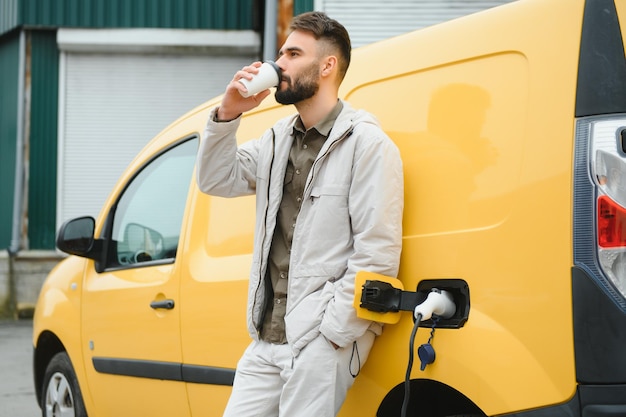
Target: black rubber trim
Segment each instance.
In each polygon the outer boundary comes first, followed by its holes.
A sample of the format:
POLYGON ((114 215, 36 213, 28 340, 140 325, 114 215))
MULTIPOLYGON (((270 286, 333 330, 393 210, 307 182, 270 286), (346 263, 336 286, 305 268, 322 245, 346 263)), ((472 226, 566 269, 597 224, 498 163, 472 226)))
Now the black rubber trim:
POLYGON ((183 365, 182 368, 183 380, 186 382, 204 384, 219 385, 232 386, 234 381, 235 371, 234 369, 212 367, 193 365, 183 365))
POLYGON ((626 385, 580 385, 571 399, 565 403, 543 408, 536 409, 512 414, 504 414, 499 417, 622 417, 626 415, 626 385))
POLYGON ((96 372, 117 375, 153 379, 177 381, 213 385, 221 385, 232 386, 235 373, 235 369, 183 364, 170 362, 98 357, 94 357, 92 360, 94 368, 96 372))
POLYGON ((576 106, 575 112, 577 117, 626 112, 626 59, 624 55, 624 47, 615 5, 613 0, 588 0, 585 5, 579 61, 576 106))
POLYGON ((624 353, 626 345, 626 313, 600 288, 598 283, 581 268, 573 267, 572 272, 574 339, 576 366, 576 375, 579 383, 588 384, 626 384, 626 357, 624 353))
POLYGON ((95 370, 100 373, 147 378, 153 379, 182 381, 182 377, 181 364, 177 363, 140 360, 94 357, 92 360, 95 370))

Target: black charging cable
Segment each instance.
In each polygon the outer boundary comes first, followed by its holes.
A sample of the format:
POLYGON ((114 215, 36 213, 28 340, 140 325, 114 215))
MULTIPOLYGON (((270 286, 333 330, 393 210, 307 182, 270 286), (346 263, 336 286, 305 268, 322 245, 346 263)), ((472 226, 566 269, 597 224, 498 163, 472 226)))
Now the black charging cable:
POLYGON ((406 414, 409 402, 410 396, 410 389, 411 373, 413 365, 415 348, 414 347, 416 334, 421 322, 422 318, 422 314, 418 312, 411 334, 409 344, 409 358, 405 378, 404 393, 404 397, 402 406, 401 411, 401 417, 406 417, 406 414))

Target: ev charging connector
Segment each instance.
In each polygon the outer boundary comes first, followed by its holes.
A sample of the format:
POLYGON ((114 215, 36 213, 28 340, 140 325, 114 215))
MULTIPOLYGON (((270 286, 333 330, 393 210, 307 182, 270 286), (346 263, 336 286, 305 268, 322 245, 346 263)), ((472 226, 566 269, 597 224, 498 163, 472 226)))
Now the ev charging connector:
POLYGON ((441 290, 433 288, 427 297, 425 301, 415 307, 414 314, 414 319, 425 320, 429 320, 434 315, 441 318, 448 319, 454 315, 456 311, 456 306, 452 294, 445 290, 441 290))

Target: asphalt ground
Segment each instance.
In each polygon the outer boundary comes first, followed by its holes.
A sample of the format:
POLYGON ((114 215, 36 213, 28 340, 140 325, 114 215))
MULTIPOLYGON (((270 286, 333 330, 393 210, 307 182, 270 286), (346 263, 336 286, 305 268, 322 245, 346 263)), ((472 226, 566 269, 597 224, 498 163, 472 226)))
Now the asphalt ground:
POLYGON ((22 319, 20 320, 0 320, 0 417, 35 417, 42 415, 37 403, 34 390, 32 366, 33 349, 31 340, 32 330, 32 320, 22 319))

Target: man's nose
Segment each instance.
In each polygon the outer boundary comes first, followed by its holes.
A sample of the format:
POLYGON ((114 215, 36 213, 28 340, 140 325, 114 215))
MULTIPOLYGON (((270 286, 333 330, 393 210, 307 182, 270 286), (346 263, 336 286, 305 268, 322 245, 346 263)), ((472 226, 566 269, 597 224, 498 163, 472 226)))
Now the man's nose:
POLYGON ((286 70, 283 64, 284 60, 282 59, 284 55, 283 55, 279 57, 278 57, 275 62, 281 70, 282 71, 286 70))

